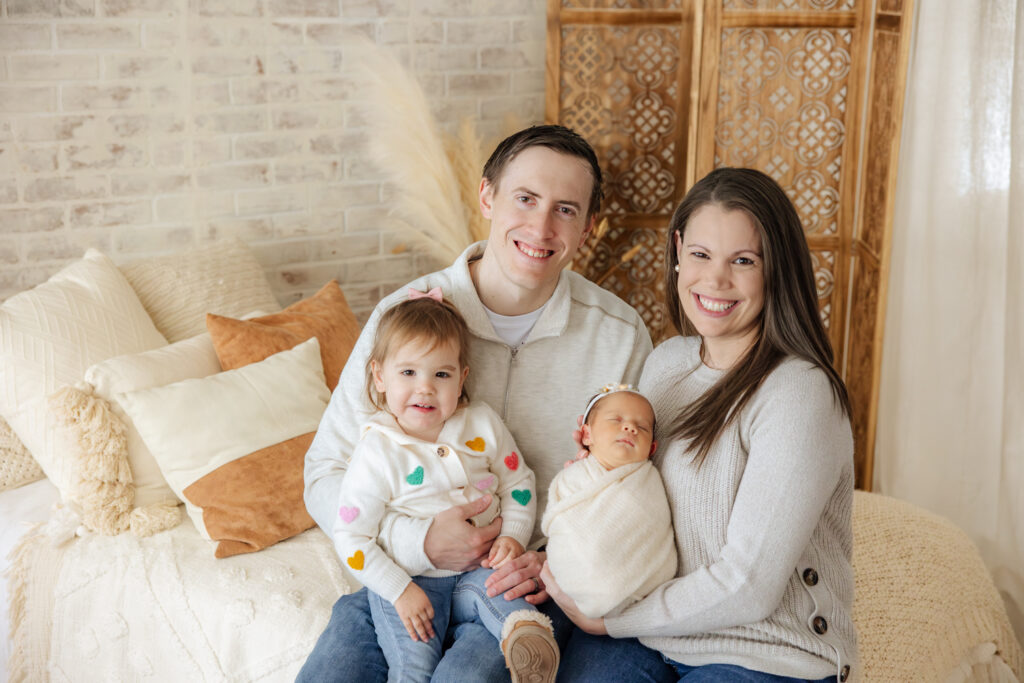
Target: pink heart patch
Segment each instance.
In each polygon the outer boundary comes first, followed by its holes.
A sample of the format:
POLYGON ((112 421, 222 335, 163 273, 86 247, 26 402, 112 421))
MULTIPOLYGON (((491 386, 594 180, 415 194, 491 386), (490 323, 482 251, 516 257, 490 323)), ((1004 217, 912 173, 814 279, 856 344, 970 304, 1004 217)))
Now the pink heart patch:
POLYGON ((493 475, 487 477, 476 482, 474 485, 477 489, 483 491, 487 489, 494 483, 495 479, 493 475))
POLYGON ((359 509, 356 507, 340 506, 338 513, 340 518, 346 523, 351 523, 359 514, 359 509))

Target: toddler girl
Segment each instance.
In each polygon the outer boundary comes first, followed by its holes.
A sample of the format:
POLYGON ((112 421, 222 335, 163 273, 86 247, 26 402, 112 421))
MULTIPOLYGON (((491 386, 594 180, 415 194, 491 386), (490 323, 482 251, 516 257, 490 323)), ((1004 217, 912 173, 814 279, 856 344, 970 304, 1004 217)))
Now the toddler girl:
POLYGON ((560 654, 548 618, 523 599, 487 598, 484 581, 492 569, 522 554, 533 532, 536 502, 535 479, 501 420, 487 404, 470 403, 462 387, 468 372, 469 333, 462 315, 435 288, 426 294, 410 289, 410 298, 386 311, 379 321, 367 370, 367 392, 378 411, 367 420, 343 481, 334 533, 336 547, 344 549, 344 561, 370 592, 369 600, 378 640, 389 666, 389 680, 429 680, 442 654, 442 643, 449 624, 478 619, 499 641, 513 680, 554 681, 560 654), (480 568, 462 574, 438 569, 412 578, 376 542, 387 511, 428 520, 452 506, 465 503, 490 494, 491 506, 471 522, 485 527, 501 512, 503 526, 488 555, 489 569, 480 568))

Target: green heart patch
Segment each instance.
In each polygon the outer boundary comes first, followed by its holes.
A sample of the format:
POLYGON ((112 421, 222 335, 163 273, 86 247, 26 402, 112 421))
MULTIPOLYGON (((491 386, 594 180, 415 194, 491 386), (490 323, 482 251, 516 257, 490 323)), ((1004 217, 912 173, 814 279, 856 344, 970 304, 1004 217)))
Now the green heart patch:
POLYGON ((513 490, 511 493, 512 498, 521 505, 526 506, 530 502, 532 495, 530 490, 513 490))
POLYGON ((417 466, 406 478, 406 480, 409 484, 414 486, 421 485, 424 480, 424 471, 422 466, 417 466))

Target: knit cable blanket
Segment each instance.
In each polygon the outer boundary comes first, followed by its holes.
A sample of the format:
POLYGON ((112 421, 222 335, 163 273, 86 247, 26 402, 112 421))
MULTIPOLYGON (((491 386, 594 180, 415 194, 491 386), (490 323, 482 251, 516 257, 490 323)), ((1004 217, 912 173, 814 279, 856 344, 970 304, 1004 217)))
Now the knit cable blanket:
POLYGON ((965 533, 948 520, 909 503, 886 496, 855 491, 853 516, 855 591, 854 614, 865 681, 947 681, 1019 681, 1024 659, 1000 596, 975 545, 965 533))
POLYGON ((594 457, 588 457, 563 470, 553 480, 548 493, 548 505, 542 520, 542 531, 547 537, 547 562, 558 584, 587 616, 600 617, 643 597, 659 585, 675 577, 677 558, 670 512, 662 480, 656 468, 648 461, 605 470, 594 457))
POLYGON ((13 553, 10 574, 13 653, 10 662, 10 681, 132 680, 137 681, 293 681, 326 624, 335 600, 349 588, 330 541, 316 528, 259 552, 215 560, 213 547, 189 522, 150 537, 88 535, 57 546, 42 527, 29 535, 13 553))

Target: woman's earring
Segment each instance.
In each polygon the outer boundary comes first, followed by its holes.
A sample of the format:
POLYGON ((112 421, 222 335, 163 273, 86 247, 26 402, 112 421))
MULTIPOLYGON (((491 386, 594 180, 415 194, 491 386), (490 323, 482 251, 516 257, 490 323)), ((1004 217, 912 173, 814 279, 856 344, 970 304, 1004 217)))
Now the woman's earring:
POLYGON ((674 267, 674 271, 678 274, 680 269, 679 264, 677 264, 674 267))

